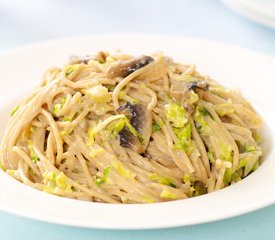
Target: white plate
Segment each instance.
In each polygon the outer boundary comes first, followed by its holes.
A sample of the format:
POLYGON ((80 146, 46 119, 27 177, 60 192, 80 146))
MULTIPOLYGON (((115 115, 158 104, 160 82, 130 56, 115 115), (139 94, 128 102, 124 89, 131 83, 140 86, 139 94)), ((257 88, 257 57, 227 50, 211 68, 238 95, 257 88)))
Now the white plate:
MULTIPOLYGON (((142 229, 171 227, 202 223, 235 216, 264 207, 275 202, 275 169, 274 150, 275 106, 274 82, 275 76, 275 59, 262 54, 224 44, 195 39, 159 36, 143 36, 139 35, 127 36, 95 36, 60 40, 44 43, 13 51, 0 56, 1 76, 0 100, 1 104, 0 111, 0 127, 4 126, 8 118, 12 102, 38 85, 42 74, 48 67, 66 62, 69 55, 74 53, 82 55, 92 53, 101 50, 114 50, 118 48, 130 53, 137 54, 149 53, 159 50, 179 61, 188 61, 196 63, 200 72, 211 76, 221 83, 230 87, 242 89, 243 94, 252 101, 267 123, 264 130, 264 148, 266 153, 264 162, 257 171, 242 181, 228 188, 206 195, 190 199, 163 203, 124 205, 103 204, 66 199, 35 190, 20 183, 0 171, 0 209, 23 216, 53 223, 95 228, 118 229, 142 229)), ((2 127, 0 134, 3 134, 4 128, 2 127)))
POLYGON ((273 0, 223 0, 224 3, 232 9, 241 14, 252 20, 262 24, 270 27, 275 28, 275 1, 273 0))

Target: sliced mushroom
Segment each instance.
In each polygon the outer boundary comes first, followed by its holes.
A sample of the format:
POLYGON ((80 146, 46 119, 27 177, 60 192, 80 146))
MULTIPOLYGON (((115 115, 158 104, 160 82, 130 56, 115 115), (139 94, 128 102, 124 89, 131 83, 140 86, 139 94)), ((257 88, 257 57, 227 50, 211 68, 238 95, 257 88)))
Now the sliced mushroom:
POLYGON ((206 91, 209 90, 209 85, 203 80, 197 80, 199 81, 192 82, 188 82, 186 85, 186 89, 188 90, 192 90, 194 91, 198 89, 206 91))
POLYGON ((143 137, 142 142, 137 136, 133 135, 127 127, 124 127, 123 130, 119 133, 120 139, 120 145, 124 147, 130 148, 140 154, 140 153, 144 153, 148 145, 152 131, 152 112, 148 111, 146 107, 140 104, 136 104, 134 105, 128 102, 125 105, 121 106, 118 110, 119 113, 125 114, 125 116, 129 119, 131 124, 135 129, 138 133, 140 133, 143 137))
POLYGON ((143 56, 133 59, 119 62, 118 64, 110 68, 107 73, 108 77, 113 78, 120 77, 124 78, 126 77, 138 69, 139 69, 154 61, 154 60, 152 57, 143 55, 145 56, 143 56))
POLYGON ((134 136, 127 128, 124 128, 120 133, 119 131, 120 141, 120 145, 123 147, 130 148, 136 152, 139 153, 143 153, 143 146, 138 138, 139 137, 134 136))
POLYGON ((194 194, 195 196, 199 196, 207 193, 207 189, 204 183, 203 183, 199 181, 195 181, 194 184, 195 191, 194 194))

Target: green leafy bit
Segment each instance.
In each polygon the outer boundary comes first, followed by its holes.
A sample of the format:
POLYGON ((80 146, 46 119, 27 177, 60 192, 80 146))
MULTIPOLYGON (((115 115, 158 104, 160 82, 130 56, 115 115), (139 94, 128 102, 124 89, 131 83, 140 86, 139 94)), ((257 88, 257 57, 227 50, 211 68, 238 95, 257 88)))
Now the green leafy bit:
POLYGON ((232 162, 232 146, 226 142, 216 134, 210 126, 207 121, 207 118, 211 117, 210 113, 204 108, 200 106, 197 106, 194 115, 195 125, 197 129, 200 134, 210 136, 212 137, 212 141, 214 141, 215 145, 219 148, 220 156, 216 156, 222 159, 227 161, 232 162))
POLYGON ((152 128, 153 133, 160 130, 161 128, 157 122, 155 121, 153 121, 152 128))
POLYGON ((151 180, 156 181, 161 184, 169 186, 174 188, 178 188, 177 187, 170 178, 164 177, 160 177, 157 173, 153 173, 150 177, 151 180))
POLYGON ((96 115, 101 116, 105 114, 112 109, 110 105, 107 103, 94 103, 91 109, 96 115))
POLYGON ((89 128, 88 133, 88 141, 87 145, 89 146, 93 145, 95 140, 94 141, 95 135, 93 128, 89 128))
POLYGON ((187 174, 183 176, 183 181, 184 183, 192 181, 191 180, 191 175, 187 174))
POLYGON ((207 135, 205 134, 210 134, 211 130, 211 129, 206 121, 202 118, 198 119, 197 119, 195 123, 196 128, 199 133, 202 134, 207 135))
POLYGON ((258 144, 262 142, 262 136, 260 134, 256 134, 255 139, 258 144))
POLYGON ((161 193, 160 196, 161 198, 172 199, 177 199, 177 195, 169 190, 168 189, 164 189, 161 193))
POLYGON ((36 164, 36 163, 40 161, 40 159, 36 154, 32 153, 31 156, 31 158, 32 162, 36 164))
POLYGON ((34 149, 33 142, 34 141, 30 140, 28 142, 28 148, 31 160, 32 160, 32 162, 36 164, 36 163, 40 161, 39 157, 35 154, 34 149))
POLYGON ((194 175, 186 174, 185 174, 182 179, 183 183, 187 183, 188 182, 192 183, 196 181, 196 177, 194 175))
POLYGON ((210 116, 209 112, 204 108, 198 106, 195 111, 194 116, 195 124, 196 128, 200 134, 204 134, 206 135, 211 134, 212 131, 208 123, 206 122, 205 117, 206 117, 210 116))
POLYGON ((229 184, 232 180, 232 169, 231 168, 227 168, 224 175, 224 180, 223 180, 225 184, 229 184))
POLYGON ((232 146, 226 142, 224 142, 226 141, 222 138, 217 137, 219 136, 213 135, 212 140, 215 147, 211 150, 216 154, 215 158, 216 157, 222 160, 232 163, 233 159, 233 153, 232 146), (215 149, 216 147, 216 151, 215 149))
POLYGON ((111 166, 107 166, 109 167, 106 167, 103 171, 102 177, 96 179, 96 184, 99 186, 104 183, 105 183, 107 179, 111 169, 111 166))
POLYGON ((245 148, 245 152, 250 152, 255 151, 255 146, 248 146, 245 148))
POLYGON ((72 190, 72 185, 68 183, 68 180, 66 176, 63 172, 61 172, 58 174, 57 174, 54 172, 50 171, 46 171, 43 175, 43 181, 45 186, 43 190, 49 193, 59 195, 59 191, 61 190, 67 192, 71 192, 72 190))
POLYGON ((154 200, 152 198, 145 196, 144 199, 145 202, 148 203, 154 203, 154 200))
POLYGON ((88 89, 83 89, 82 91, 85 95, 89 96, 89 97, 92 101, 96 103, 100 103, 109 102, 111 100, 111 96, 109 92, 108 93, 108 88, 107 88, 103 86, 98 85, 93 87, 92 87, 88 89))
POLYGON ((2 161, 0 161, 0 168, 4 171, 6 171, 7 170, 2 161))
POLYGON ((214 105, 214 108, 218 115, 221 116, 221 117, 234 112, 234 108, 233 108, 232 104, 228 103, 221 103, 223 104, 218 104, 214 105))
POLYGON ((134 128, 126 117, 125 115, 125 125, 134 136, 138 137, 141 143, 144 143, 144 136, 141 134, 134 128))
POLYGON ((62 120, 64 122, 72 122, 72 119, 68 117, 65 116, 62 120))
POLYGON ((189 154, 191 153, 193 149, 193 145, 191 141, 189 140, 185 140, 187 141, 178 141, 174 146, 174 147, 176 150, 180 150, 184 151, 189 154))
POLYGON ((210 151, 208 151, 207 154, 209 160, 213 165, 215 162, 215 160, 212 152, 210 151))
POLYGON ((66 103, 67 99, 68 98, 64 96, 62 97, 61 98, 61 104, 65 105, 64 104, 66 103))
POLYGON ((121 176, 131 179, 134 179, 135 177, 134 173, 131 170, 124 166, 123 165, 120 161, 115 161, 111 164, 112 166, 113 167, 114 167, 121 176))
POLYGON ((18 179, 18 176, 20 179, 20 175, 19 170, 9 169, 7 169, 6 172, 7 174, 17 179, 18 179))
POLYGON ((175 128, 173 129, 176 135, 178 140, 177 141, 175 145, 174 144, 175 149, 180 150, 182 150, 189 153, 193 150, 193 145, 191 139, 191 132, 192 134, 191 124, 187 124, 185 127, 181 128, 175 128))
POLYGON ((69 77, 72 73, 78 69, 79 65, 80 64, 76 64, 72 65, 67 65, 65 68, 65 73, 66 77, 69 77))
POLYGON ((164 106, 165 110, 165 115, 167 119, 171 124, 173 126, 177 128, 179 128, 183 127, 188 120, 187 121, 186 113, 183 107, 176 103, 169 103, 164 106))
POLYGON ((54 105, 53 109, 53 113, 57 116, 59 116, 60 110, 61 112, 62 104, 60 103, 58 103, 54 105))
POLYGON ((64 97, 59 98, 59 103, 54 104, 53 109, 53 113, 57 116, 61 115, 60 114, 60 112, 66 102, 67 98, 63 96, 64 97))
POLYGON ((230 145, 226 143, 225 143, 223 139, 216 140, 218 141, 219 151, 220 149, 221 154, 220 158, 223 160, 230 162, 232 162, 233 158, 232 157, 232 149, 231 145, 230 145))
POLYGON ((68 130, 62 131, 61 132, 61 136, 68 136, 72 133, 73 129, 68 130))
POLYGON ((99 186, 104 183, 107 182, 108 182, 108 177, 111 170, 112 169, 114 169, 122 176, 129 179, 133 179, 135 178, 135 174, 129 169, 125 166, 119 161, 115 161, 110 164, 110 165, 105 168, 102 174, 102 177, 97 178, 96 180, 96 184, 99 186))
POLYGON ((112 116, 100 123, 96 127, 88 129, 88 138, 89 136, 88 145, 90 146, 94 143, 94 139, 95 135, 107 125, 109 125, 108 131, 110 132, 112 136, 116 136, 124 127, 127 127, 131 133, 135 136, 139 138, 140 142, 143 143, 144 141, 144 136, 137 131, 131 124, 125 115, 121 114, 122 115, 116 115, 112 116), (110 123, 115 120, 120 120, 116 123, 110 123))
POLYGON ((240 151, 244 153, 251 152, 255 151, 256 149, 256 147, 252 145, 250 146, 251 145, 240 144, 240 151))
POLYGON ((36 127, 32 125, 30 128, 30 132, 33 133, 35 133, 36 129, 36 127))
POLYGON ((94 158, 95 157, 99 155, 100 153, 104 152, 104 149, 102 148, 95 148, 97 149, 92 149, 90 153, 90 157, 94 158))
POLYGON ((197 106, 199 113, 200 111, 201 115, 206 116, 211 116, 211 115, 206 108, 199 106, 198 108, 197 106))
POLYGON ((17 107, 13 108, 10 115, 11 117, 14 116, 14 115, 18 110, 20 107, 21 106, 15 106, 17 107))
POLYGON ((63 172, 62 172, 56 176, 56 183, 57 187, 63 190, 66 190, 68 187, 67 178, 63 172))
POLYGON ((231 179, 231 183, 235 183, 241 180, 242 180, 242 178, 240 172, 241 171, 235 171, 232 175, 231 179))
POLYGON ((189 140, 191 139, 191 135, 192 131, 191 124, 187 124, 185 127, 181 128, 174 128, 174 131, 178 139, 189 140))
POLYGON ((196 103, 199 99, 198 94, 196 94, 192 89, 190 92, 189 90, 188 100, 187 98, 187 103, 192 105, 192 104, 196 103))
POLYGON ((116 122, 112 123, 108 129, 114 137, 118 135, 117 134, 121 131, 122 131, 125 126, 126 122, 125 118, 122 118, 120 119, 116 122))
POLYGON ((254 170, 258 169, 259 165, 260 165, 259 160, 257 160, 252 169, 252 171, 256 171, 254 170))
POLYGON ((252 151, 254 152, 249 152, 241 154, 240 155, 240 160, 237 169, 238 170, 242 168, 244 168, 244 176, 247 176, 253 169, 257 168, 259 159, 262 154, 262 152, 260 151, 252 151))

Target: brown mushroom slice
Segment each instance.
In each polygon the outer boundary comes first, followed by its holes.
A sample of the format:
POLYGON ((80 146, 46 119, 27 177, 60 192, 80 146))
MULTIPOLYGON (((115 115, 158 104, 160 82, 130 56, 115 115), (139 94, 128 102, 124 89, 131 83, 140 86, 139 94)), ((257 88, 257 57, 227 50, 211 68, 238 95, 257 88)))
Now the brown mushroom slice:
POLYGON ((203 80, 197 80, 199 81, 192 82, 188 82, 186 85, 187 90, 192 90, 194 91, 198 89, 202 90, 207 91, 209 90, 209 86, 207 82, 203 80))
POLYGON ((120 140, 120 144, 122 147, 129 148, 133 150, 138 153, 143 153, 144 151, 144 147, 140 141, 138 137, 134 136, 126 127, 121 131, 119 132, 120 140))
POLYGON ((121 130, 119 134, 120 138, 120 145, 124 147, 130 148, 140 154, 145 152, 147 148, 150 138, 152 131, 152 112, 148 111, 146 107, 140 104, 135 104, 135 105, 128 102, 127 103, 120 107, 118 110, 119 113, 123 114, 129 119, 131 124, 135 129, 142 137, 142 139, 141 139, 130 132, 130 130, 125 126, 122 131, 121 130))
POLYGON ((192 90, 196 92, 198 90, 208 91, 209 89, 209 84, 204 80, 200 80, 189 82, 184 81, 172 80, 172 84, 171 84, 173 89, 179 91, 190 91, 192 90))
POLYGON ((207 193, 207 189, 205 185, 205 184, 200 181, 195 181, 194 184, 194 186, 193 186, 195 190, 194 195, 197 196, 203 195, 207 193))
POLYGON ((109 78, 113 78, 120 77, 124 78, 126 77, 135 71, 141 68, 154 61, 154 60, 152 57, 143 55, 143 56, 133 59, 129 60, 121 61, 116 65, 112 67, 108 70, 107 75, 109 78))

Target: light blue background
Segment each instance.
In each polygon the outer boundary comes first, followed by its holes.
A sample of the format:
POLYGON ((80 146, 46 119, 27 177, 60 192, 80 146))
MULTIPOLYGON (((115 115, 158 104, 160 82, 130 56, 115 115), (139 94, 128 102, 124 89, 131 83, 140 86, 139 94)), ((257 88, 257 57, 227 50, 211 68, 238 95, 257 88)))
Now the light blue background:
MULTIPOLYGON (((112 33, 156 33, 186 36, 193 36, 227 42, 260 51, 275 56, 275 30, 270 29, 251 22, 228 9, 219 0, 140 0, 136 1, 124 0, 74 0, 26 0, 22 1, 18 0, 0 0, 0 53, 4 51, 39 41, 62 37, 89 34, 112 33)), ((34 239, 45 240, 66 239, 70 240, 103 239, 121 240, 128 239, 157 239, 190 240, 195 239, 202 240, 228 239, 232 240, 275 239, 275 207, 274 205, 255 212, 223 221, 181 228, 145 231, 109 231, 84 229, 61 226, 38 222, 0 212, 0 240, 7 240, 30 240, 34 239)))

